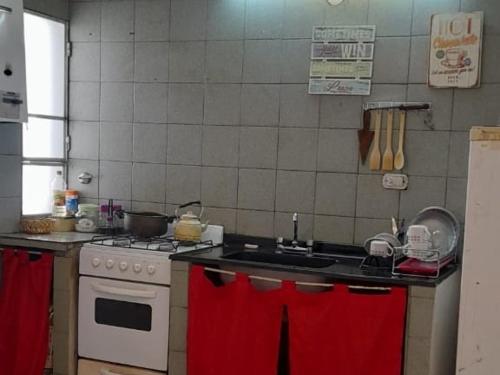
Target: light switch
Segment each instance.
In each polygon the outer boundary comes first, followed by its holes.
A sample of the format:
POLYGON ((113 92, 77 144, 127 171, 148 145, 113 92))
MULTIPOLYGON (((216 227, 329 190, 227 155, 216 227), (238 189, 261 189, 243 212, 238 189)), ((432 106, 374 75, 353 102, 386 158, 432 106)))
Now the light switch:
POLYGON ((386 189, 404 190, 407 189, 408 185, 408 176, 403 174, 385 174, 383 177, 383 187, 386 189))

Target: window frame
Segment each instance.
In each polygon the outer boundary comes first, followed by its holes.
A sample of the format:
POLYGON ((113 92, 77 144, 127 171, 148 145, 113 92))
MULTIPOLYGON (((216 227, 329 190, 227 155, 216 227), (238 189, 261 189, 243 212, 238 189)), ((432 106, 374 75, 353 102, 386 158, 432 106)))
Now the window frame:
MULTIPOLYGON (((64 20, 41 13, 25 9, 22 14, 29 14, 50 20, 64 25, 64 49, 65 53, 64 58, 64 89, 63 93, 64 97, 64 101, 63 105, 64 111, 63 116, 56 116, 36 114, 28 113, 28 119, 33 118, 62 121, 63 123, 63 158, 51 158, 29 157, 24 157, 24 150, 21 151, 22 159, 22 168, 27 165, 32 166, 46 166, 61 167, 63 171, 63 178, 66 183, 68 182, 68 163, 70 147, 69 122, 69 60, 71 56, 71 44, 69 40, 69 22, 64 20)), ((51 212, 35 214, 24 214, 23 211, 22 216, 41 216, 50 214, 51 212)), ((22 123, 21 126, 26 126, 26 123, 22 123)), ((24 180, 21 185, 24 186, 24 180)))

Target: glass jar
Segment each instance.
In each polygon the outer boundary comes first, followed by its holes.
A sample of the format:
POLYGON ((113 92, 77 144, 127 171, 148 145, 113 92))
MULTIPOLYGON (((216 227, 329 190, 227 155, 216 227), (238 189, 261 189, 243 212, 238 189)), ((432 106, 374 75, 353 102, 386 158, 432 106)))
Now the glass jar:
POLYGON ((76 213, 77 221, 75 227, 77 231, 86 232, 93 232, 97 229, 99 222, 99 217, 98 206, 94 204, 79 204, 78 207, 78 212, 76 213))

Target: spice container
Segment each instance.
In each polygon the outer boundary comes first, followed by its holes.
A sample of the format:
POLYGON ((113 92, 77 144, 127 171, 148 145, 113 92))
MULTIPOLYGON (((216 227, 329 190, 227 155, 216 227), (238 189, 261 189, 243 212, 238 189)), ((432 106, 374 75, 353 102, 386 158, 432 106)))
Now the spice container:
POLYGON ((66 212, 67 216, 71 216, 75 215, 78 211, 78 191, 74 190, 66 190, 65 194, 66 208, 66 212))
POLYGON ((109 200, 108 204, 104 204, 100 206, 100 210, 99 223, 98 225, 100 230, 102 230, 106 232, 110 230, 113 231, 119 231, 123 226, 123 216, 122 205, 113 205, 113 200, 109 200))

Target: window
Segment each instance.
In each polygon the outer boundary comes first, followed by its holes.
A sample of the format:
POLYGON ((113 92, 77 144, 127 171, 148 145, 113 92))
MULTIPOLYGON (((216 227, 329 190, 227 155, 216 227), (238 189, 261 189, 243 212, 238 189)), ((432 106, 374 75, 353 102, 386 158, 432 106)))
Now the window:
POLYGON ((66 41, 66 23, 30 13, 24 13, 24 27, 26 62, 28 121, 23 127, 23 215, 44 214, 51 212, 51 183, 58 170, 66 171, 67 153, 67 143, 66 76, 67 72, 66 41))

